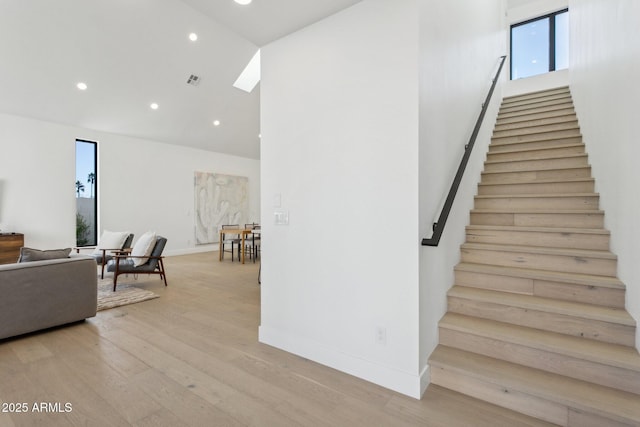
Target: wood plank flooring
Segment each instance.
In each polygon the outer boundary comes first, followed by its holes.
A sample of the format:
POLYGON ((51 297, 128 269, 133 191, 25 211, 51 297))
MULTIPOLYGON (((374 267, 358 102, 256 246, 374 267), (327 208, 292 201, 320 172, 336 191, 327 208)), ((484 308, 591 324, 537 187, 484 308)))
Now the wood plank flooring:
POLYGON ((27 412, 0 412, 0 427, 37 426, 383 426, 543 426, 548 424, 433 385, 420 401, 410 398, 258 342, 257 332, 260 320, 260 287, 257 282, 259 264, 218 261, 216 252, 166 258, 169 285, 166 289, 156 276, 123 279, 160 294, 158 299, 100 312, 96 317, 83 322, 11 339, 0 341, 0 401, 4 410, 15 410, 10 404, 27 403, 27 412), (48 404, 44 411, 33 411, 42 404, 48 404))

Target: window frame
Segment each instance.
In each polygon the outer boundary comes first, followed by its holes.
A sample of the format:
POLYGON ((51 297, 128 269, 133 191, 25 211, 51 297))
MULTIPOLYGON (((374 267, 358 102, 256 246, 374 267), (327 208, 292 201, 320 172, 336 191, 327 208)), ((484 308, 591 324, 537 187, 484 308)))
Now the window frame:
MULTIPOLYGON (((93 235, 89 237, 89 242, 85 245, 78 245, 78 242, 76 240, 76 247, 89 247, 97 245, 98 237, 98 167, 98 142, 79 138, 76 138, 75 140, 76 148, 78 143, 85 143, 93 145, 93 161, 94 181, 93 185, 94 189, 93 195, 94 223, 93 235)), ((76 169, 77 167, 77 158, 76 160, 76 169)))
MULTIPOLYGON (((510 80, 513 80, 513 30, 520 26, 547 19, 549 20, 549 44, 548 48, 549 54, 549 68, 548 72, 556 71, 556 16, 569 12, 569 8, 565 8, 560 10, 543 15, 513 24, 510 25, 510 37, 509 41, 510 43, 509 47, 510 51, 510 80)), ((533 76, 522 77, 522 78, 533 77, 533 76)))

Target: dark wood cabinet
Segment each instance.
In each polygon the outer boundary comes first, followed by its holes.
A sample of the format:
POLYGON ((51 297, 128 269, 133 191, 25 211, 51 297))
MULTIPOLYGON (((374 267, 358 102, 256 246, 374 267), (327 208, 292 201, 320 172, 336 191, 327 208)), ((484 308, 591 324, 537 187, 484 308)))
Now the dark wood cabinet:
POLYGON ((17 261, 20 254, 20 250, 24 245, 24 235, 19 233, 0 233, 0 264, 6 264, 18 262, 17 261))

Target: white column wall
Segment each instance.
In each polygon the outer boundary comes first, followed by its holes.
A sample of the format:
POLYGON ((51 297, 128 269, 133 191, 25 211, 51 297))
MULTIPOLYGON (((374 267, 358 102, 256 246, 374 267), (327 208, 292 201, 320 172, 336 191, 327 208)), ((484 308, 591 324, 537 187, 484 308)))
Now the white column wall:
POLYGON ((417 398, 421 395, 418 367, 418 71, 418 30, 416 0, 367 0, 263 48, 261 89, 263 254, 260 341, 417 398), (289 225, 275 225, 273 211, 289 212, 289 225))
POLYGON ((195 171, 206 171, 244 176, 249 177, 250 195, 250 213, 256 219, 260 217, 260 164, 258 160, 243 158, 63 125, 10 115, 0 114, 0 150, 3 159, 0 171, 0 229, 25 233, 25 245, 41 249, 75 246, 75 139, 98 141, 99 215, 100 229, 132 231, 138 237, 146 231, 153 230, 168 238, 166 254, 171 255, 217 249, 217 245, 194 246, 194 211, 193 179, 195 171))
MULTIPOLYGON (((640 193, 637 188, 640 181, 640 144, 637 127, 640 114, 640 86, 637 81, 640 74, 640 3, 636 0, 572 0, 570 4, 570 81, 575 105, 600 198, 600 206, 605 212, 605 225, 611 232, 611 249, 618 257, 618 276, 627 286, 626 307, 636 320, 640 320, 640 264, 638 260, 638 249, 640 245, 640 193)), ((637 345, 640 349, 640 328, 636 336, 637 345)))
MULTIPOLYGON (((437 219, 475 124, 497 68, 499 57, 506 54, 504 22, 505 6, 502 0, 483 1, 468 0, 452 2, 423 1, 421 13, 420 104, 420 236, 430 237, 432 225, 437 219)), ((422 247, 420 261, 420 294, 421 332, 420 353, 421 371, 428 370, 427 359, 438 342, 438 322, 447 310, 446 292, 453 284, 453 268, 459 262, 460 251, 473 202, 501 98, 501 80, 498 84, 471 156, 443 235, 438 247, 422 247)), ((502 75, 506 79, 508 63, 505 63, 502 75)), ((423 379, 428 380, 428 375, 423 375, 423 379)))

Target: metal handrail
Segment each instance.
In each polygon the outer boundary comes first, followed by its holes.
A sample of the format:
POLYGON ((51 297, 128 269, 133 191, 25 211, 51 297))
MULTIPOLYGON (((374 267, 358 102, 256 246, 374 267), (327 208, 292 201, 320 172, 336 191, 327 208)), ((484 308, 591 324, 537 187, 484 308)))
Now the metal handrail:
POLYGON ((441 237, 449 215, 470 156, 493 93, 504 64, 506 56, 500 56, 500 64, 492 83, 491 87, 484 102, 475 126, 470 138, 469 142, 465 147, 465 151, 453 181, 446 200, 444 204, 438 220, 433 225, 433 233, 432 237, 422 239, 422 246, 438 246, 441 237))

